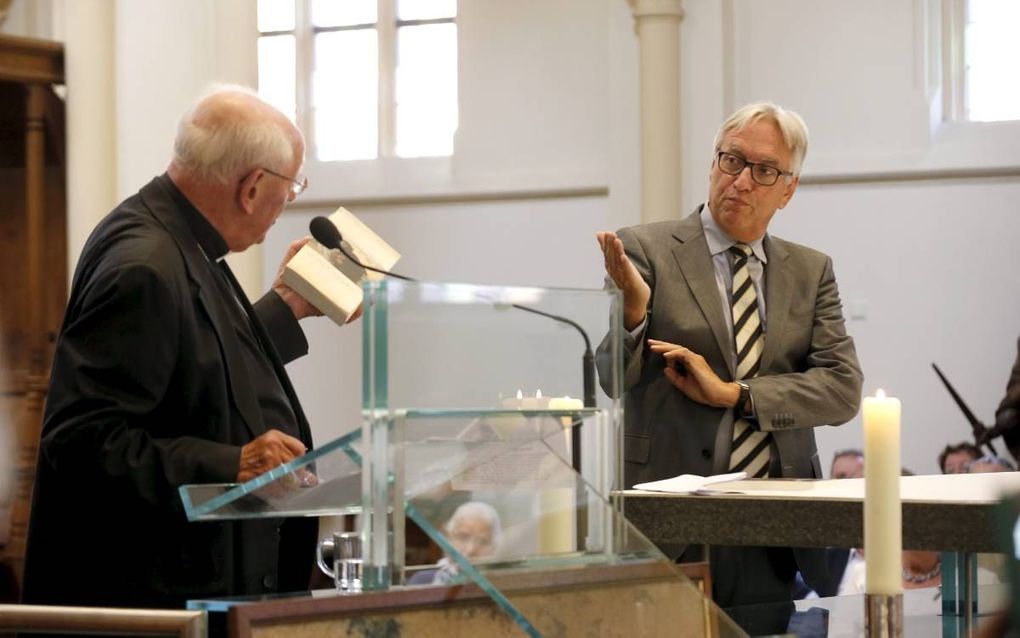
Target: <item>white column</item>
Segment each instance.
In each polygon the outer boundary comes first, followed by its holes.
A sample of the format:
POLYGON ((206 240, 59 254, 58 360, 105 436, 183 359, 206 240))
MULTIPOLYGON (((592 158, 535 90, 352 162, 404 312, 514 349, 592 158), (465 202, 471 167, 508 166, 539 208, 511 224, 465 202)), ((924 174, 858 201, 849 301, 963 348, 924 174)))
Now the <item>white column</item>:
POLYGON ((629 0, 635 20, 635 26, 640 48, 641 168, 642 223, 681 218, 680 75, 679 24, 684 14, 680 0, 629 0))
POLYGON ((68 265, 72 272, 85 241, 97 222, 117 203, 116 182, 117 168, 114 75, 114 43, 115 11, 114 4, 106 0, 75 0, 64 5, 62 30, 65 36, 65 74, 66 78, 68 265))

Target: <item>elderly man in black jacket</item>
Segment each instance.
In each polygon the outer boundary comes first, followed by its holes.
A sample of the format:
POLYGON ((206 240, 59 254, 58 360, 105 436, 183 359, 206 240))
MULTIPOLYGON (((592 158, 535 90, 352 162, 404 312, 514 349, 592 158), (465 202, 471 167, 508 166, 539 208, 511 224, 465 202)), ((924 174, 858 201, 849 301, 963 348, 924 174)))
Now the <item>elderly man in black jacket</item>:
MULTIPOLYGON (((223 87, 196 103, 181 119, 169 169, 115 208, 95 229, 81 253, 55 354, 42 434, 27 552, 24 600, 30 603, 178 607, 188 599, 306 589, 313 561, 316 520, 260 520, 235 523, 187 523, 177 490, 183 484, 246 481, 302 454, 312 446, 310 429, 283 365, 308 351, 298 320, 318 312, 277 278, 270 292, 252 306, 222 258, 261 242, 285 206, 307 185, 300 175, 304 153, 303 134, 280 112, 241 87, 223 87)), ((291 243, 288 258, 304 243, 291 243)))

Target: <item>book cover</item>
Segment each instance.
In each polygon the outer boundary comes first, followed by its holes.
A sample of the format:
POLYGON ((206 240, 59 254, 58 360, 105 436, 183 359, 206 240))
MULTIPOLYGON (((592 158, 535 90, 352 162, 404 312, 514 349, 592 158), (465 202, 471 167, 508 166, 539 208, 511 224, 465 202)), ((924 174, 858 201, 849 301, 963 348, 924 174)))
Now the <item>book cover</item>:
MULTIPOLYGON (((384 275, 363 269, 344 256, 341 251, 327 248, 312 238, 285 266, 283 277, 285 283, 338 325, 343 325, 362 302, 363 296, 361 285, 364 279, 381 279, 384 275)), ((341 206, 328 218, 340 231, 345 249, 363 264, 386 271, 390 271, 400 258, 400 254, 366 225, 341 206)))

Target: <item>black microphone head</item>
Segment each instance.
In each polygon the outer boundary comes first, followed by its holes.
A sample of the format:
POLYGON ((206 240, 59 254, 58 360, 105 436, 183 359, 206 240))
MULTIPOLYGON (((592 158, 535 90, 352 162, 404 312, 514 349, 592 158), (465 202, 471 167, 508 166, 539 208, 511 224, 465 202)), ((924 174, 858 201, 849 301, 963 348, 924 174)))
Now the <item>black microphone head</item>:
POLYGON ((341 249, 342 236, 340 232, 333 223, 327 217, 321 216, 316 216, 310 222, 309 229, 314 239, 327 248, 334 249, 341 249))

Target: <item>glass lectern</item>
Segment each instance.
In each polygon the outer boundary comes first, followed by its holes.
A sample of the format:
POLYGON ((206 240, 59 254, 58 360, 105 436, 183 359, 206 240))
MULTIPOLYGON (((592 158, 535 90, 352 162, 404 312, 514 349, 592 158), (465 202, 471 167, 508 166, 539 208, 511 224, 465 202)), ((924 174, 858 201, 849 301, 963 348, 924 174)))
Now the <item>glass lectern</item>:
POLYGON ((612 291, 524 288, 384 281, 366 283, 363 323, 363 417, 361 427, 245 484, 183 486, 180 491, 190 521, 256 517, 357 515, 360 537, 362 590, 366 593, 437 584, 475 583, 522 632, 533 636, 553 634, 596 613, 610 613, 620 627, 645 628, 641 635, 743 635, 734 625, 638 531, 628 523, 608 496, 621 488, 622 411, 619 401, 596 389, 591 350, 605 339, 602 384, 618 397, 622 382, 618 293, 612 291), (410 520, 420 527, 445 555, 439 563, 426 568, 405 565, 405 523, 410 520), (482 514, 484 526, 462 518, 482 514))

